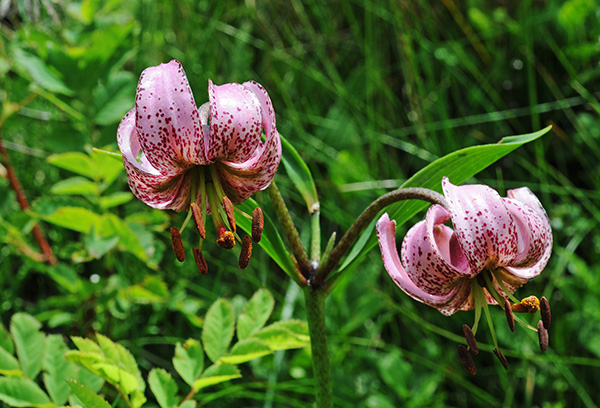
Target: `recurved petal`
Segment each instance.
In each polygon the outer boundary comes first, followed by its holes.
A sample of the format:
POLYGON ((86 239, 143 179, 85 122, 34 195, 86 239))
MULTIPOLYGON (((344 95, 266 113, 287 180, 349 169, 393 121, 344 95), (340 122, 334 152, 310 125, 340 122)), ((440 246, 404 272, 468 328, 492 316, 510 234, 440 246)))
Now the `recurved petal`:
POLYGON ((403 241, 401 254, 403 263, 408 276, 418 287, 431 294, 444 295, 453 290, 460 278, 472 276, 467 261, 458 244, 454 230, 442 224, 450 220, 450 212, 441 206, 435 204, 427 212, 426 220, 418 223, 410 229, 403 241))
POLYGON ((512 264, 518 252, 517 244, 518 238, 514 222, 498 193, 489 187, 482 185, 476 185, 456 186, 450 183, 447 177, 443 178, 442 185, 445 197, 448 201, 452 222, 458 235, 458 240, 472 271, 480 271, 485 267, 493 267, 512 264))
POLYGON ((152 166, 164 174, 175 174, 195 164, 199 165, 207 164, 206 155, 206 143, 204 135, 199 119, 199 114, 186 75, 179 61, 173 60, 171 62, 148 68, 142 72, 138 85, 136 97, 136 124, 142 149, 152 166))
POLYGON ((208 157, 212 160, 218 160, 236 162, 246 161, 255 151, 259 144, 262 132, 262 121, 260 104, 253 92, 241 84, 233 83, 217 86, 209 79, 210 126, 208 150, 208 157))
POLYGON ((376 229, 384 266, 390 276, 399 287, 407 294, 416 300, 429 305, 438 309, 443 313, 450 314, 461 308, 468 298, 470 293, 470 282, 466 279, 462 280, 449 291, 443 295, 430 293, 420 287, 412 281, 400 261, 396 247, 395 233, 396 225, 395 221, 391 221, 387 213, 378 220, 376 225, 376 229))

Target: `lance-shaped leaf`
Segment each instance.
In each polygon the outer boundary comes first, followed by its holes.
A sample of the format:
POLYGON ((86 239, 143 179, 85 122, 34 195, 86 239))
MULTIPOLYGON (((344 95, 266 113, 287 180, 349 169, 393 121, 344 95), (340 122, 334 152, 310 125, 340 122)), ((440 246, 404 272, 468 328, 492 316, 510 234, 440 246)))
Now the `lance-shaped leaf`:
POLYGON ((282 157, 282 162, 290 179, 305 200, 308 210, 311 214, 318 209, 319 202, 316 187, 310 171, 307 165, 293 146, 283 137, 281 137, 283 154, 282 157))

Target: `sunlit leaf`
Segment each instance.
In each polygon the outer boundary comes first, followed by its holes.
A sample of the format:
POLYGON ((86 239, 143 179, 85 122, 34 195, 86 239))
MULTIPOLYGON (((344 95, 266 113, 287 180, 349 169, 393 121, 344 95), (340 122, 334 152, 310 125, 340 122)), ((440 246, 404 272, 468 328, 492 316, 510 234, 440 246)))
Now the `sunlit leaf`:
POLYGON ((21 378, 0 377, 0 401, 4 402, 14 407, 42 407, 53 407, 54 405, 47 396, 36 383, 29 379, 21 378))
POLYGON ((149 386, 161 408, 172 408, 178 406, 178 402, 177 393, 178 389, 175 381, 168 372, 162 369, 154 369, 149 373, 148 380, 149 386))
POLYGON ((265 289, 259 289, 248 302, 242 314, 238 317, 237 328, 237 335, 240 340, 245 339, 255 332, 262 328, 270 316, 274 306, 274 301, 273 297, 269 291, 265 289))
POLYGON ((229 304, 225 299, 218 299, 209 309, 206 315, 202 332, 202 340, 205 352, 213 362, 216 362, 221 356, 225 354, 234 334, 234 314, 233 310, 229 304))
POLYGON ((199 377, 200 379, 204 366, 204 353, 198 340, 188 339, 182 346, 180 343, 176 343, 175 354, 173 358, 173 364, 177 372, 190 387, 199 377))
POLYGON ((272 353, 274 352, 265 341, 255 338, 249 338, 247 339, 241 340, 233 346, 231 351, 228 355, 222 356, 219 360, 220 363, 225 364, 238 364, 253 360, 272 353))
POLYGON ((224 364, 220 365, 215 364, 209 367, 204 373, 201 379, 196 380, 193 385, 196 390, 199 390, 208 386, 232 380, 242 376, 236 366, 224 364))
POLYGON ((78 398, 84 408, 111 408, 110 404, 105 400, 94 392, 89 388, 72 380, 65 382, 76 397, 78 398))
POLYGON ((308 327, 305 322, 297 320, 290 320, 286 321, 279 321, 265 327, 251 337, 259 339, 266 343, 272 350, 280 350, 307 347, 310 343, 310 338, 308 334, 308 327))
POLYGON ((97 193, 97 187, 96 183, 84 178, 80 177, 74 177, 65 179, 59 181, 52 186, 50 190, 51 194, 66 195, 91 195, 97 193))
POLYGON ((35 379, 42 367, 45 345, 45 335, 40 331, 41 325, 35 318, 27 314, 22 313, 18 313, 12 316, 11 322, 10 331, 14 340, 18 357, 23 370, 26 376, 31 379, 35 379))

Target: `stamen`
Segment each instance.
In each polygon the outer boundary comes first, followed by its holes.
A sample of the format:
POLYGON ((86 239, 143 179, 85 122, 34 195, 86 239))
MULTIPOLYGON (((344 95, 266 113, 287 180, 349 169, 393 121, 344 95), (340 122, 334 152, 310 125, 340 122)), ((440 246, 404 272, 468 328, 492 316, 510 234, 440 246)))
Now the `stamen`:
POLYGON ((264 227, 264 216, 262 210, 258 207, 256 207, 253 212, 252 221, 252 240, 257 243, 261 240, 262 236, 262 232, 264 227))
POLYGON ((234 211, 233 205, 231 201, 227 196, 223 196, 223 207, 225 211, 231 230, 235 233, 236 231, 236 225, 234 211))
POLYGON ((548 301, 546 297, 542 297, 540 303, 540 308, 542 321, 545 329, 548 330, 550 326, 551 320, 551 315, 550 306, 548 301))
POLYGON ((476 368, 472 357, 465 346, 459 343, 458 347, 459 357, 463 366, 471 375, 475 375, 476 373, 476 368))
POLYGON ((191 204, 191 208, 192 212, 199 234, 202 239, 205 239, 206 236, 206 232, 201 210, 195 202, 194 202, 192 203, 191 204))
POLYGON ((543 353, 547 350, 549 342, 548 333, 547 329, 544 327, 544 323, 540 320, 537 325, 539 342, 540 348, 543 353))
POLYGON ((218 246, 225 249, 232 249, 235 245, 235 236, 232 232, 227 230, 223 225, 217 230, 218 236, 217 241, 216 241, 218 246))
POLYGON ((505 357, 502 353, 498 348, 495 348, 493 351, 496 356, 499 360, 505 369, 508 370, 509 368, 508 363, 505 357))
POLYGON ((207 264, 205 259, 200 249, 201 248, 193 248, 193 253, 196 265, 198 269, 202 275, 206 275, 207 273, 207 264))
POLYGON ((185 259, 185 252, 182 240, 180 230, 176 227, 171 227, 170 231, 171 237, 172 246, 177 259, 179 262, 183 262, 185 259))
POLYGON ((532 314, 537 312, 540 308, 540 302, 538 298, 534 296, 530 296, 525 298, 518 303, 512 305, 512 311, 515 313, 528 313, 532 314))
POLYGON ((505 299, 504 305, 504 309, 509 327, 512 332, 514 332, 515 328, 515 322, 512 310, 510 303, 508 299, 505 299))
POLYGON ((469 326, 465 324, 463 326, 463 330, 467 343, 469 347, 470 351, 477 355, 479 352, 478 346, 473 332, 469 326))
POLYGON ((245 235, 243 239, 241 251, 238 264, 240 269, 244 269, 248 266, 252 253, 252 241, 249 235, 245 235))

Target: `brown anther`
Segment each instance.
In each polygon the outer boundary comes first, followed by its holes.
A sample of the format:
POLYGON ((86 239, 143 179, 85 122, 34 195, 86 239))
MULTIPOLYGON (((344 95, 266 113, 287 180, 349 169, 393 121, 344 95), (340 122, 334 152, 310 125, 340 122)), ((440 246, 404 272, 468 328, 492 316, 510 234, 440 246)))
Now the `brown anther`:
POLYGON ((463 366, 471 375, 475 375, 476 373, 476 368, 473 359, 471 355, 465 346, 459 343, 458 347, 459 357, 463 366))
POLYGON ((535 296, 530 296, 525 298, 519 303, 512 305, 512 311, 515 313, 528 313, 532 314, 537 312, 540 308, 540 303, 539 299, 535 296))
POLYGON ((224 197, 223 198, 223 207, 225 211, 231 230, 235 233, 236 231, 236 225, 234 211, 233 205, 230 199, 226 196, 224 197))
POLYGON ((253 212, 252 221, 252 240, 257 243, 261 241, 262 233, 264 226, 264 218, 262 210, 258 207, 256 207, 253 212))
POLYGON ((547 329, 544 326, 544 324, 541 319, 537 324, 539 342, 540 348, 543 353, 547 350, 549 342, 548 333, 547 329))
POLYGON ((542 321, 545 329, 548 330, 550 326, 551 320, 551 315, 550 306, 548 301, 546 297, 542 297, 540 301, 540 309, 542 321))
POLYGON ((514 332, 515 328, 515 323, 512 309, 510 303, 508 299, 505 299, 504 305, 504 309, 509 327, 512 332, 514 332))
POLYGON ((234 234, 223 227, 221 227, 218 231, 217 245, 222 248, 227 249, 232 249, 235 245, 235 238, 234 234))
POLYGON ((191 203, 191 208, 193 217, 197 227, 199 234, 202 239, 205 239, 206 235, 206 231, 205 228, 201 211, 197 204, 194 202, 195 203, 191 203))
POLYGON ((172 246, 177 259, 179 262, 183 262, 185 259, 185 252, 180 232, 177 227, 171 227, 170 231, 171 237, 172 246))
POLYGON ((252 241, 249 235, 244 235, 242 242, 242 246, 241 250, 238 264, 240 269, 244 269, 248 266, 252 253, 252 241))
POLYGON ((477 355, 479 352, 478 346, 473 332, 469 326, 465 324, 463 326, 463 332, 470 350, 473 354, 477 355))
POLYGON ((205 259, 200 249, 201 248, 193 248, 193 253, 196 265, 198 269, 202 275, 206 275, 207 273, 207 264, 205 259))
POLYGON ((499 360, 505 369, 508 370, 509 368, 508 363, 505 357, 500 350, 496 349, 493 350, 493 351, 496 356, 499 360))

